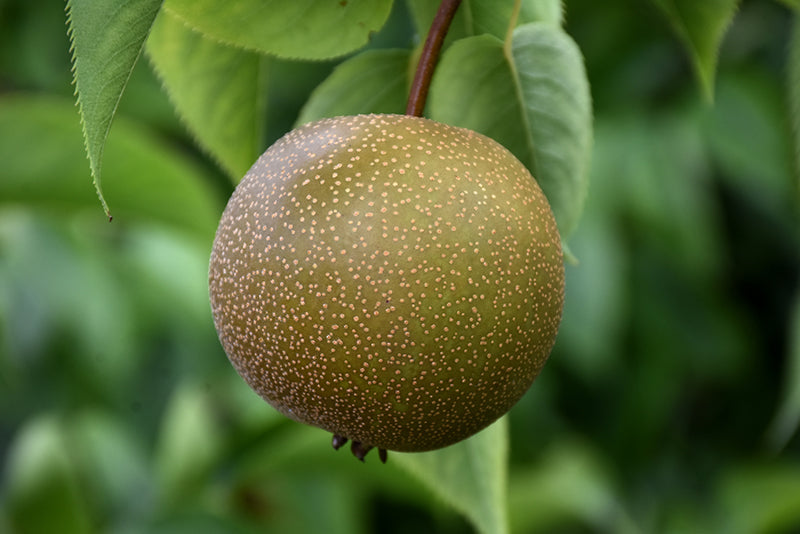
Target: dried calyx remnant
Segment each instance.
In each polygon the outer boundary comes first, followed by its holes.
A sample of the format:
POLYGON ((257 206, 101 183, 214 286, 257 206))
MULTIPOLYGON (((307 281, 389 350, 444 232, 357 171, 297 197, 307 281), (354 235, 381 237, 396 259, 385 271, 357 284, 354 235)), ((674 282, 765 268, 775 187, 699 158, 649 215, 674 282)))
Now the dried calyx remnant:
POLYGON ((212 311, 221 342, 235 368, 262 397, 287 416, 332 432, 337 449, 349 438, 353 453, 362 460, 369 450, 421 451, 441 448, 471 436, 507 412, 526 391, 543 366, 555 340, 563 306, 564 276, 560 239, 549 204, 531 174, 505 147, 475 132, 408 115, 363 115, 319 120, 292 131, 267 150, 241 181, 223 213, 212 251, 209 280, 212 311))
MULTIPOLYGON (((366 455, 373 447, 368 445, 365 445, 357 441, 353 441, 351 444, 351 452, 356 458, 363 462, 366 455)), ((334 434, 332 441, 332 445, 335 450, 337 450, 343 446, 348 442, 348 438, 337 434, 334 434)), ((380 461, 385 464, 387 460, 387 450, 382 448, 378 449, 380 461)))

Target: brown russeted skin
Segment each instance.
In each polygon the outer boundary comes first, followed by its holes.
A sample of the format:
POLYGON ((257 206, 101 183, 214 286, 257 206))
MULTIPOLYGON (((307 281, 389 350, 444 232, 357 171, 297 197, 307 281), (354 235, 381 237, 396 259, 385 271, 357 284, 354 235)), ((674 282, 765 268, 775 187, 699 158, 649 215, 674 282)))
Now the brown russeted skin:
POLYGON ((560 239, 549 204, 528 170, 505 148, 481 134, 416 117, 397 115, 362 115, 320 120, 291 131, 266 151, 243 178, 224 211, 213 246, 209 278, 212 311, 221 342, 235 368, 256 392, 287 416, 368 446, 400 451, 423 451, 451 445, 479 431, 507 412, 527 390, 550 354, 561 318, 564 292, 564 274, 560 239))

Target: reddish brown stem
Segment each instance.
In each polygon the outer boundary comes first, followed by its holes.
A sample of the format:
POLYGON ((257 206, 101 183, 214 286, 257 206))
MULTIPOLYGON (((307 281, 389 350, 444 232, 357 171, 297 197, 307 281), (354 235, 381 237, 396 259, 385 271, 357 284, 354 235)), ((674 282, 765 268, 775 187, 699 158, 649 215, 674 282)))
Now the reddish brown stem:
POLYGON ((412 83, 406 110, 406 115, 417 116, 422 116, 424 110, 428 92, 436 62, 444 40, 457 8, 462 0, 442 0, 429 31, 419 59, 414 79, 412 83))

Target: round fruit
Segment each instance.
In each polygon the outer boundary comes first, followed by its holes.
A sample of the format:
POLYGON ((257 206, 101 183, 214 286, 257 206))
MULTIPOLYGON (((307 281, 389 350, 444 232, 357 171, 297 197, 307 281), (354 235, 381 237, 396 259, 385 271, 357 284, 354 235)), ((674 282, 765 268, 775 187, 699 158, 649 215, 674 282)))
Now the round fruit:
POLYGON ((371 447, 401 451, 423 451, 447 446, 478 432, 508 411, 526 391, 543 366, 553 346, 563 307, 564 275, 560 238, 548 202, 530 173, 507 149, 481 134, 416 117, 397 115, 362 115, 319 120, 288 133, 262 155, 237 187, 222 216, 210 258, 210 295, 215 324, 224 349, 238 372, 266 401, 291 418, 334 432, 335 447, 350 438, 363 453, 371 447))

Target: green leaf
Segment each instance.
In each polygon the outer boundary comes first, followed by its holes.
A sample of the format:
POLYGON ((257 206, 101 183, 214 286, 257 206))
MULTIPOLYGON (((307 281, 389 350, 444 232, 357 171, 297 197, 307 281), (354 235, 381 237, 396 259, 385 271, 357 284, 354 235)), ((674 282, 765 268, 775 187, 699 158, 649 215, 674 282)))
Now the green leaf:
POLYGON ((800 8, 800 0, 778 0, 787 6, 791 8, 796 9, 800 8))
MULTIPOLYGON (((427 0, 406 0, 407 7, 415 28, 418 35, 420 44, 424 42, 427 34, 438 8, 438 3, 427 0)), ((458 8, 455 15, 454 21, 461 17, 462 9, 458 8)), ((451 24, 451 32, 457 29, 451 24)))
POLYGON ((783 462, 770 465, 759 465, 735 468, 729 467, 719 486, 719 508, 720 526, 714 531, 738 534, 794 531, 800 522, 800 466, 796 463, 783 462))
POLYGON ((60 423, 53 418, 46 416, 32 420, 24 426, 15 439, 5 464, 9 470, 4 481, 4 497, 1 506, 6 508, 12 532, 27 533, 42 533, 57 532, 67 534, 80 534, 93 532, 88 504, 81 491, 77 469, 68 453, 68 449, 60 423))
POLYGON ((784 388, 783 399, 768 432, 768 440, 773 450, 779 450, 786 446, 800 425, 800 291, 795 297, 794 309, 788 327, 790 339, 788 343, 787 368, 784 374, 785 384, 784 388))
POLYGON ((564 8, 561 0, 529 0, 522 3, 521 8, 519 21, 519 25, 530 22, 544 22, 556 26, 561 26, 564 21, 564 8))
POLYGON ((577 224, 588 187, 587 173, 592 134, 592 113, 588 82, 579 49, 569 36, 561 30, 544 23, 533 23, 518 27, 514 32, 509 55, 505 53, 502 40, 486 35, 464 39, 455 43, 443 56, 433 80, 430 92, 430 115, 435 120, 472 129, 489 136, 508 148, 526 165, 541 186, 553 209, 563 239, 567 238, 577 224))
POLYGON ((246 173, 263 149, 266 103, 266 74, 268 59, 261 55, 221 44, 193 31, 169 13, 163 11, 156 20, 147 43, 146 50, 178 113, 203 148, 216 159, 227 173, 237 181, 246 173))
MULTIPOLYGON (((448 41, 453 41, 452 34, 456 39, 488 33, 502 39, 507 33, 515 0, 464 0, 457 11, 448 36, 448 41)), ((563 8, 561 0, 522 0, 516 26, 534 22, 544 22, 557 27, 563 24, 563 8)), ((409 9, 421 41, 425 39, 438 7, 438 3, 427 0, 408 0, 409 9)))
MULTIPOLYGON (((85 181, 86 172, 79 122, 69 101, 55 98, 21 97, 0 98, 0 159, 3 163, 3 178, 0 182, 0 205, 24 205, 51 210, 58 209, 73 214, 96 209, 96 199, 85 181)), ((109 138, 106 149, 106 190, 118 199, 115 209, 116 220, 143 223, 156 222, 186 231, 208 243, 213 239, 221 208, 203 173, 147 130, 119 118, 109 138)))
POLYGON ((116 110, 131 73, 141 52, 144 42, 161 5, 161 0, 135 0, 124 2, 108 2, 84 0, 67 0, 67 10, 70 36, 72 43, 74 77, 86 148, 95 187, 106 214, 111 216, 103 194, 101 180, 101 168, 105 145, 116 110))
POLYGON ((408 92, 410 74, 411 52, 403 50, 372 50, 363 52, 338 65, 329 77, 314 90, 297 120, 298 125, 322 118, 367 113, 403 113, 408 92))
MULTIPOLYGON (((507 34, 515 0, 466 0, 460 9, 464 9, 469 35, 490 34, 502 39, 507 34)), ((521 4, 516 26, 519 26, 533 22, 545 22, 558 28, 562 22, 562 8, 560 0, 523 0, 521 4)))
POLYGON ((508 450, 508 425, 505 416, 475 436, 446 448, 430 452, 409 454, 392 454, 390 461, 396 460, 426 485, 436 495, 459 511, 473 523, 478 531, 487 534, 500 534, 508 532, 506 501, 508 450))
POLYGON ((164 7, 197 30, 216 40, 248 49, 287 58, 310 59, 324 59, 342 56, 367 44, 373 34, 381 28, 388 18, 391 10, 392 0, 365 0, 327 1, 321 2, 314 0, 240 0, 233 2, 222 0, 166 0, 164 7))
POLYGON ((713 99, 714 84, 718 53, 723 38, 736 12, 739 0, 653 0, 664 12, 677 35, 684 43, 699 81, 706 96, 709 100, 713 99))

